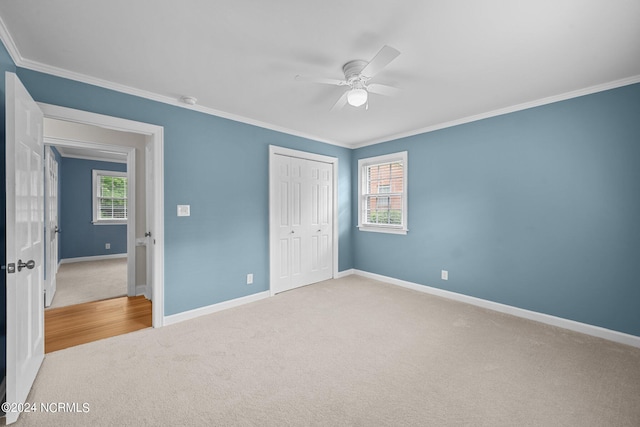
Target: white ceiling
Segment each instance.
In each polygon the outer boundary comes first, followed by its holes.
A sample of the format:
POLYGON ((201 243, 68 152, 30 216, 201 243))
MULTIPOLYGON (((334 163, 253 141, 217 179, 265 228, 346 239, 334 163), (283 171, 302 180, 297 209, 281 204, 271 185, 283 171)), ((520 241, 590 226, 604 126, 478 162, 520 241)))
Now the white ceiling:
POLYGON ((77 123, 49 118, 45 118, 43 132, 46 144, 55 146, 62 157, 77 158, 81 159, 127 163, 127 150, 119 147, 134 147, 138 149, 138 156, 143 155, 146 140, 145 135, 115 130, 92 125, 77 123), (90 143, 93 147, 88 147, 85 143, 90 143))
POLYGON ((0 2, 0 32, 17 65, 90 82, 174 104, 183 94, 199 98, 195 109, 323 141, 354 147, 386 140, 508 110, 640 81, 640 1, 636 0, 429 0, 393 1, 382 0, 320 1, 284 0, 274 1, 140 0, 25 0, 0 2), (337 112, 329 112, 344 88, 295 81, 296 74, 342 79, 342 64, 353 59, 370 60, 385 43, 399 50, 402 54, 371 81, 401 87, 401 93, 393 98, 371 95, 369 110, 348 106, 337 112))

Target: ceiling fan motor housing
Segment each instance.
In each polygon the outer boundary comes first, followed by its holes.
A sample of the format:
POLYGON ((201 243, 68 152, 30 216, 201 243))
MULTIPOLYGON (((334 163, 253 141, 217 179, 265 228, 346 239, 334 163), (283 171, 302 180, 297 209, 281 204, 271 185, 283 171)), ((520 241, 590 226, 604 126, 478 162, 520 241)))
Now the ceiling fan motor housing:
POLYGON ((355 87, 360 87, 364 85, 368 79, 368 78, 360 74, 363 69, 368 65, 368 62, 363 60, 354 60, 346 63, 343 67, 343 71, 347 82, 350 86, 355 87))

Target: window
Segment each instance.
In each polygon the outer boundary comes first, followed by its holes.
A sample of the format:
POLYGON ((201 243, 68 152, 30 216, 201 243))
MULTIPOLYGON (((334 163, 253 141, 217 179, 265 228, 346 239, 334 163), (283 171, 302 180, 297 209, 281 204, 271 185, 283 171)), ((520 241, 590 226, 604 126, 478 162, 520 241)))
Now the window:
POLYGON ((359 209, 359 215, 358 226, 361 231, 371 231, 401 234, 407 234, 407 151, 386 155, 358 160, 359 179, 358 183, 359 193, 358 205, 359 209))
MULTIPOLYGON (((389 197, 379 196, 376 201, 378 210, 379 209, 381 209, 389 207, 390 199, 389 197)), ((379 194, 383 194, 390 193, 391 191, 391 185, 389 184, 378 184, 378 192, 379 194)))
POLYGON ((126 224, 128 216, 127 195, 127 172, 122 172, 98 170, 93 170, 93 224, 126 224))

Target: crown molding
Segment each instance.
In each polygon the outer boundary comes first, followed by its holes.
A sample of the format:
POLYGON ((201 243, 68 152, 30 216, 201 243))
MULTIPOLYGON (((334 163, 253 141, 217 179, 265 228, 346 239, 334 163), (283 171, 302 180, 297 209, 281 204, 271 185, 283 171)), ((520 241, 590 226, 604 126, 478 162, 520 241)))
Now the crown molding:
POLYGON ((270 130, 345 148, 351 148, 351 146, 340 142, 322 138, 303 132, 240 115, 198 105, 187 105, 174 98, 167 96, 98 78, 45 64, 22 57, 2 18, 0 16, 0 37, 16 66, 22 68, 80 82, 134 96, 218 117, 270 130))
POLYGON ((351 145, 349 146, 354 149, 376 144, 400 139, 447 128, 502 115, 562 101, 604 91, 621 87, 633 84, 640 83, 640 75, 636 75, 630 77, 592 86, 585 88, 535 100, 487 112, 429 126, 406 132, 390 135, 385 137, 351 145))
POLYGON ((81 160, 96 161, 100 162, 111 163, 126 164, 128 160, 106 158, 102 158, 97 156, 83 155, 69 154, 60 152, 62 158, 74 159, 81 160))
POLYGON ((104 88, 130 95, 202 113, 274 131, 304 138, 333 145, 350 148, 348 145, 334 141, 320 138, 314 135, 309 134, 236 114, 198 105, 191 105, 185 104, 174 98, 167 96, 98 78, 29 60, 22 59, 17 65, 20 67, 47 74, 104 88))
POLYGON ((23 58, 19 51, 4 22, 0 16, 0 37, 16 66, 27 69, 104 88, 174 106, 278 132, 311 140, 345 148, 355 149, 417 135, 519 111, 625 86, 640 82, 640 75, 633 76, 560 94, 462 118, 436 124, 413 130, 355 143, 347 143, 327 139, 303 132, 240 115, 198 105, 187 105, 174 98, 120 84, 23 58))
POLYGON ((44 144, 55 147, 62 158, 68 158, 116 163, 127 163, 127 155, 133 149, 137 148, 133 145, 122 146, 105 143, 98 143, 90 141, 85 141, 66 138, 62 138, 45 136, 43 139, 44 144), (89 150, 94 154, 75 154, 66 152, 65 148, 79 148, 89 150), (99 151, 110 151, 119 157, 100 156, 99 151))
POLYGON ((16 45, 7 28, 1 16, 0 17, 0 38, 2 41, 11 58, 16 65, 24 60, 23 59, 18 50, 16 45))

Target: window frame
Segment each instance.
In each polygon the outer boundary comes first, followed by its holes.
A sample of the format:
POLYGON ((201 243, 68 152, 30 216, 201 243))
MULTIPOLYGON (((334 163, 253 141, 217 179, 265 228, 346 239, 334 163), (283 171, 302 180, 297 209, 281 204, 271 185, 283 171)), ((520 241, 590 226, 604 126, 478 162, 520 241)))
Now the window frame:
MULTIPOLYGON (((407 235, 408 230, 408 151, 403 151, 379 156, 364 158, 358 160, 358 227, 359 231, 376 232, 407 235), (365 222, 366 214, 366 198, 368 194, 364 192, 367 178, 366 173, 368 167, 380 164, 386 164, 400 161, 403 166, 402 192, 401 195, 402 207, 401 224, 397 225, 387 224, 374 224, 365 222)), ((390 193, 395 195, 396 193, 390 193)))
POLYGON ((129 178, 127 172, 92 169, 92 225, 128 225, 129 207, 129 178), (127 197, 125 198, 127 210, 127 218, 119 219, 100 219, 98 215, 99 204, 98 199, 99 199, 98 190, 99 181, 101 176, 120 177, 127 178, 127 197))

